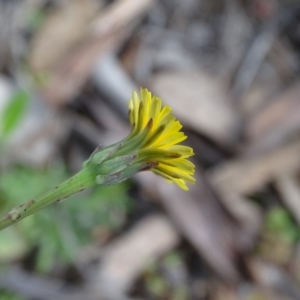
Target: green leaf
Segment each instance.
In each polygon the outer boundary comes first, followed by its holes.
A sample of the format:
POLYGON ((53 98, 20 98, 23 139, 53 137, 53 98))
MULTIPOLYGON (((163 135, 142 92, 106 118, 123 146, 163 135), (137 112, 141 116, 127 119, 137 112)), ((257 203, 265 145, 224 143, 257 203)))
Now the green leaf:
POLYGON ((4 109, 2 116, 0 120, 0 130, 2 138, 6 138, 16 127, 24 114, 27 107, 29 95, 25 92, 26 91, 20 90, 14 94, 4 109))

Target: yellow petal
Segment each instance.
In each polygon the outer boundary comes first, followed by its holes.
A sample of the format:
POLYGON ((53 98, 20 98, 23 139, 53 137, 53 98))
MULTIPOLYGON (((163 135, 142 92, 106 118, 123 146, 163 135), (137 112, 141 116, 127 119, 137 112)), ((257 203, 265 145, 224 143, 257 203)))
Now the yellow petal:
POLYGON ((128 151, 137 151, 137 157, 136 162, 148 162, 155 163, 152 169, 154 173, 161 176, 170 181, 175 183, 184 190, 188 189, 186 183, 195 183, 193 175, 195 171, 195 165, 186 158, 194 154, 193 149, 187 146, 178 145, 187 138, 185 134, 181 132, 182 126, 180 122, 171 113, 172 109, 168 106, 162 106, 161 99, 153 95, 146 89, 141 89, 139 97, 135 91, 129 102, 129 120, 133 127, 132 131, 129 136, 125 139, 124 146, 119 152, 126 155, 128 151))
POLYGON ((187 181, 191 183, 195 183, 195 179, 191 176, 182 170, 175 167, 171 167, 164 164, 159 164, 155 169, 164 173, 168 175, 173 178, 182 179, 187 181))

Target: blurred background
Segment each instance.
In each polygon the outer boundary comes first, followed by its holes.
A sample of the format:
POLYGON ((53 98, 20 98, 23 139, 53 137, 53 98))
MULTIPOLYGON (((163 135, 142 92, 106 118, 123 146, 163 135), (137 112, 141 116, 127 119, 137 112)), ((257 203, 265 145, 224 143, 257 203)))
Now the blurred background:
POLYGON ((191 299, 230 300, 300 299, 300 28, 300 2, 296 0, 87 0, 0 0, 0 212, 5 213, 11 208, 53 187, 79 170, 97 145, 108 145, 125 137, 130 130, 127 118, 127 104, 133 90, 146 87, 172 107, 188 136, 186 144, 194 148, 195 155, 192 159, 196 166, 196 184, 185 192, 148 172, 136 175, 133 179, 112 187, 101 187, 79 193, 68 200, 51 206, 0 233, 0 300, 119 300, 140 299, 187 300, 191 299))

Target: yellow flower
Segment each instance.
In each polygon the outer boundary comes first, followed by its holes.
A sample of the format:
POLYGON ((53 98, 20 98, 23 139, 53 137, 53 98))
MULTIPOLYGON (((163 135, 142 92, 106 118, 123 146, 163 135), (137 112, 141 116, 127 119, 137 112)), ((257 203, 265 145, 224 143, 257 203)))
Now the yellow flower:
POLYGON ((137 157, 134 163, 143 162, 153 163, 151 169, 154 173, 163 177, 169 181, 175 183, 183 189, 188 190, 186 183, 194 183, 195 180, 193 176, 195 167, 187 158, 193 155, 193 149, 187 146, 177 145, 188 137, 181 131, 182 126, 178 120, 172 114, 170 106, 163 106, 161 99, 153 95, 146 89, 141 89, 140 96, 134 91, 132 97, 129 101, 129 119, 132 126, 132 130, 130 134, 124 141, 124 146, 126 153, 130 148, 131 152, 137 151, 137 157))
POLYGON ((84 164, 84 168, 88 169, 92 176, 96 176, 96 183, 103 185, 113 185, 129 178, 140 171, 151 170, 156 174, 161 176, 171 182, 175 183, 183 189, 188 191, 187 183, 195 183, 193 175, 196 167, 187 158, 194 154, 192 148, 179 144, 187 138, 184 133, 180 131, 182 127, 181 123, 172 115, 170 106, 162 106, 162 100, 152 94, 146 89, 141 89, 140 96, 135 91, 129 102, 129 119, 132 126, 131 133, 123 140, 102 149, 96 149, 89 159, 84 164))

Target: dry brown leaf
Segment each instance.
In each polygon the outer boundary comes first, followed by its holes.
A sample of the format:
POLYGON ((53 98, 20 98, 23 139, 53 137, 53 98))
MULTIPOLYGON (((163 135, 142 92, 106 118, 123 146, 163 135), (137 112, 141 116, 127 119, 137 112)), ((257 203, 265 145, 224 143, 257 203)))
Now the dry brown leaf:
POLYGON ((101 258, 101 262, 96 282, 96 288, 100 293, 108 296, 114 294, 121 294, 129 289, 136 278, 146 265, 172 249, 179 244, 180 237, 176 230, 166 217, 159 215, 152 215, 137 223, 133 229, 123 235, 103 249, 101 258))
MULTIPOLYGON (((224 206, 235 218, 239 223, 240 228, 241 226, 240 243, 240 248, 243 252, 243 250, 252 249, 253 244, 260 232, 263 222, 263 215, 258 205, 255 204, 249 201, 242 196, 237 194, 227 194, 223 192, 219 194, 221 194, 220 200, 224 206)), ((215 190, 218 190, 217 186, 215 190)))
POLYGON ((99 8, 99 1, 95 0, 88 0, 84 1, 78 0, 69 0, 67 1, 63 1, 55 10, 48 14, 43 24, 33 39, 31 46, 31 51, 29 55, 29 64, 34 72, 38 72, 52 69, 53 67, 62 62, 63 59, 84 36, 87 25, 95 15, 99 8))
POLYGON ((254 192, 258 190, 281 174, 293 173, 299 170, 300 162, 300 141, 296 141, 283 147, 255 156, 238 158, 220 165, 210 171, 210 179, 218 188, 222 193, 229 194, 238 194, 243 195, 254 192))
POLYGON ((283 93, 279 97, 273 101, 270 101, 268 106, 260 110, 246 123, 245 134, 249 141, 249 146, 247 152, 255 152, 271 148, 283 142, 299 131, 300 127, 300 103, 299 101, 300 85, 299 83, 294 86, 283 93))
POLYGON ((118 47, 131 30, 133 25, 147 12, 154 0, 143 0, 139 1, 131 0, 119 0, 110 6, 104 11, 99 14, 94 20, 87 35, 82 43, 68 55, 63 62, 52 73, 48 85, 41 91, 46 100, 54 104, 63 105, 76 95, 89 75, 94 66, 95 62, 104 54, 118 47), (135 4, 134 10, 129 9, 135 4), (119 12, 122 7, 122 13, 119 12))
POLYGON ((237 137, 238 121, 238 117, 231 105, 225 88, 217 78, 200 71, 194 71, 192 72, 166 72, 155 75, 151 83, 151 87, 156 94, 163 99, 163 102, 171 106, 176 116, 187 125, 205 134, 211 138, 219 142, 228 144, 234 141, 237 137))

